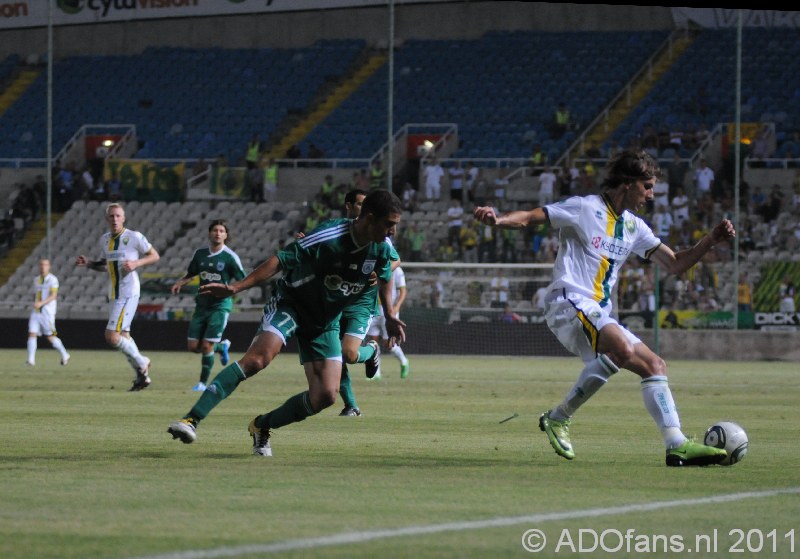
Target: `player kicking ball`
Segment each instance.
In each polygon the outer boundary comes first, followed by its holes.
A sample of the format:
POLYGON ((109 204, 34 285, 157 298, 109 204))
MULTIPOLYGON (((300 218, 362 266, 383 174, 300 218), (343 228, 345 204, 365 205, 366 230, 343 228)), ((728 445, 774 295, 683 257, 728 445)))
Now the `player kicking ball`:
POLYGON ((665 362, 632 333, 611 317, 611 296, 620 267, 631 254, 651 260, 678 276, 697 262, 716 244, 735 237, 735 231, 729 220, 723 220, 693 247, 675 252, 659 240, 644 221, 634 214, 653 198, 653 189, 659 169, 655 160, 643 150, 626 150, 609 161, 607 177, 601 186, 601 194, 574 197, 527 211, 515 211, 498 216, 492 207, 477 207, 473 213, 482 223, 499 228, 519 228, 546 223, 560 230, 560 244, 553 272, 554 276, 545 299, 547 324, 565 348, 580 357, 585 364, 577 380, 562 402, 541 416, 539 423, 557 454, 569 460, 575 457, 569 431, 573 415, 622 367, 640 376, 644 405, 660 430, 666 449, 666 465, 671 466, 699 466, 719 463, 726 458, 726 451, 690 440, 682 433, 679 416, 669 387, 665 362))

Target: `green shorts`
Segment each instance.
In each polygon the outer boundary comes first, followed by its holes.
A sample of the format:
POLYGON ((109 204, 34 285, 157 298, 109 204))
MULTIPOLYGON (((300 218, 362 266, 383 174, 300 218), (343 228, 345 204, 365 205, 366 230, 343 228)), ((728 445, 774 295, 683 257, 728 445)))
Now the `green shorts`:
POLYGON ((328 325, 318 328, 305 328, 299 325, 299 314, 295 307, 286 301, 279 298, 272 298, 265 307, 258 333, 265 332, 270 332, 280 337, 285 345, 292 336, 297 336, 298 342, 300 362, 303 363, 328 359, 342 361, 342 351, 338 323, 335 321, 328 325))
POLYGON ((217 342, 221 341, 225 328, 226 328, 230 311, 226 309, 219 309, 200 307, 196 307, 192 316, 187 336, 189 340, 207 340, 213 342, 217 342))
POLYGON ((340 328, 341 336, 348 335, 356 337, 361 340, 365 339, 371 323, 374 317, 371 309, 363 305, 355 305, 346 308, 342 313, 340 321, 340 328))

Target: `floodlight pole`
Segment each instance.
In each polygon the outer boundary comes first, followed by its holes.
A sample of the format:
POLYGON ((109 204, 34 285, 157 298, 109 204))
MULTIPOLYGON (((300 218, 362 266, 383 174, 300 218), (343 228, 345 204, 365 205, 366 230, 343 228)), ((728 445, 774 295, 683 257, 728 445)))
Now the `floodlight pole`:
POLYGON ((48 6, 47 59, 47 100, 46 161, 46 258, 51 260, 51 241, 52 191, 53 190, 52 179, 52 141, 53 105, 52 92, 53 70, 53 1, 49 1, 48 6))
POLYGON ((395 24, 395 4, 394 0, 389 0, 388 61, 388 84, 387 107, 387 143, 386 172, 387 190, 393 191, 393 165, 394 161, 393 128, 393 100, 394 78, 394 46, 395 24))
MULTIPOLYGON (((735 150, 734 193, 734 225, 736 229, 740 229, 740 184, 741 178, 740 174, 741 140, 741 75, 742 53, 742 31, 743 21, 742 10, 738 9, 736 68, 736 85, 735 150)), ((738 300, 739 278, 739 235, 733 238, 733 279, 735 283, 733 313, 734 330, 738 330, 739 316, 738 300)))

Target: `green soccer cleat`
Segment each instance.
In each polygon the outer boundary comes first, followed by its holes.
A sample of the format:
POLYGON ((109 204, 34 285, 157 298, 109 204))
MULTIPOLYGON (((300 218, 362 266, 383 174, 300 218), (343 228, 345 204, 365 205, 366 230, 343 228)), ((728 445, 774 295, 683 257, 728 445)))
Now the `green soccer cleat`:
POLYGON ((401 364, 400 374, 400 378, 405 380, 408 376, 410 371, 410 367, 409 363, 405 363, 407 364, 401 364))
POLYGON ((681 446, 666 450, 666 465, 671 467, 694 466, 704 466, 718 464, 724 460, 727 456, 727 452, 723 449, 719 449, 714 447, 704 445, 688 438, 681 446))
POLYGON ((539 427, 547 436, 551 445, 557 454, 569 460, 574 459, 575 455, 571 445, 569 433, 569 426, 571 421, 567 419, 560 421, 550 417, 552 410, 541 415, 539 419, 539 427))

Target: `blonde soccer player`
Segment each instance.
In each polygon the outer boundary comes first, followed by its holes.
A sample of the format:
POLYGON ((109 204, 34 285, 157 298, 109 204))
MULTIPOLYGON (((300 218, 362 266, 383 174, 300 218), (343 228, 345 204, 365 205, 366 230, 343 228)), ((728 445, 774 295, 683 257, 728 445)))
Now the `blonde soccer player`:
POLYGON ((105 340, 109 346, 122 352, 135 372, 135 376, 130 391, 138 391, 148 387, 151 383, 149 372, 151 364, 150 359, 141 354, 130 332, 131 324, 137 308, 140 295, 140 283, 137 271, 140 267, 153 264, 159 260, 159 254, 143 234, 125 227, 125 211, 120 203, 111 203, 105 209, 105 220, 110 230, 100 238, 100 257, 96 260, 90 260, 82 254, 76 258, 76 265, 107 273, 109 277, 109 317, 105 331, 105 340))

